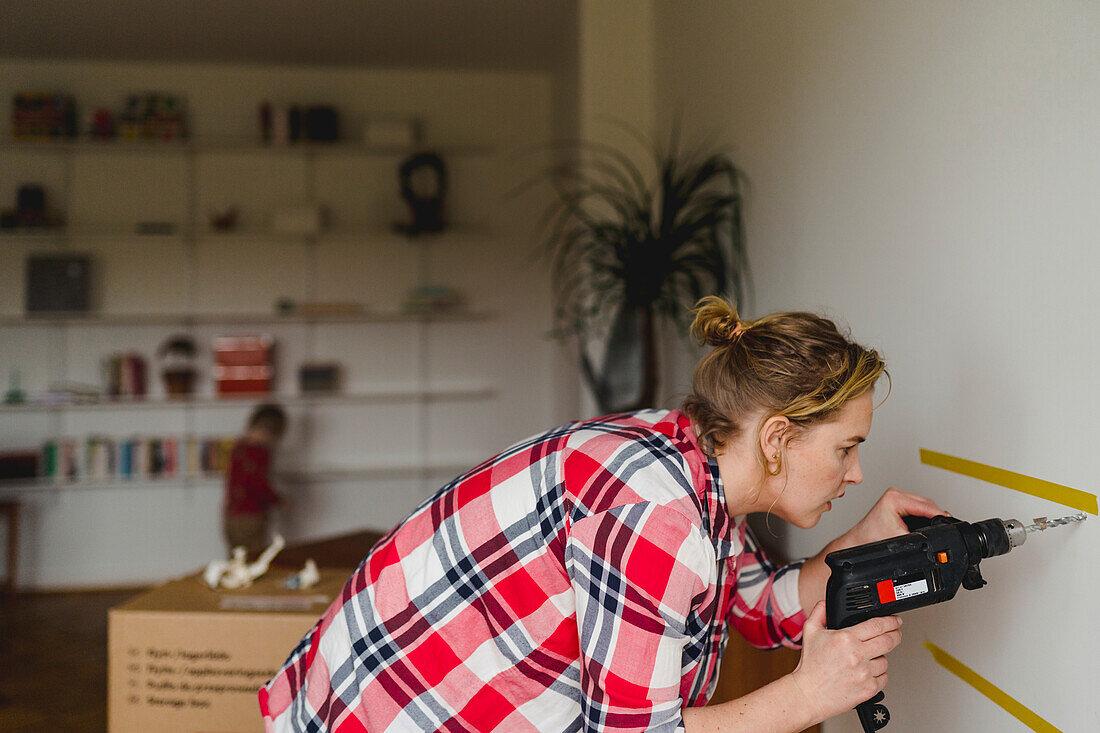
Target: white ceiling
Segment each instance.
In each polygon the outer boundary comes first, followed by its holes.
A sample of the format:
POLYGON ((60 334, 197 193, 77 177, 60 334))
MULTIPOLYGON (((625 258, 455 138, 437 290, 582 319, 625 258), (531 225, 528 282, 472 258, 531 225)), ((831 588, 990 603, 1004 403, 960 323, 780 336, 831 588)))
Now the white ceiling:
POLYGON ((576 43, 576 0, 0 0, 0 57, 308 64, 555 70, 567 64, 576 43))

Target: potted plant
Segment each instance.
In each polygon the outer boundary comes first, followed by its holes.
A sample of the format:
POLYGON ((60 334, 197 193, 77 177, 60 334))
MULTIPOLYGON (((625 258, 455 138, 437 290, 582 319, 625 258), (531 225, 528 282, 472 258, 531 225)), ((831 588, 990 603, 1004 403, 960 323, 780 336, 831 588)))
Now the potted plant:
POLYGON ((658 383, 657 338, 658 321, 664 319, 686 334, 692 305, 705 295, 731 296, 740 303, 747 276, 742 211, 742 173, 723 152, 682 152, 675 132, 667 148, 653 146, 653 171, 650 178, 619 148, 601 144, 581 144, 582 162, 554 167, 545 174, 557 194, 542 220, 543 248, 551 257, 556 337, 577 337, 583 374, 603 413, 654 407, 658 383), (605 356, 598 368, 588 352, 592 341, 602 342, 605 356))
POLYGON ((184 334, 179 334, 171 337, 161 344, 157 352, 162 368, 162 376, 164 381, 166 394, 171 397, 182 397, 190 395, 193 391, 197 370, 195 366, 195 360, 197 349, 194 339, 184 334))

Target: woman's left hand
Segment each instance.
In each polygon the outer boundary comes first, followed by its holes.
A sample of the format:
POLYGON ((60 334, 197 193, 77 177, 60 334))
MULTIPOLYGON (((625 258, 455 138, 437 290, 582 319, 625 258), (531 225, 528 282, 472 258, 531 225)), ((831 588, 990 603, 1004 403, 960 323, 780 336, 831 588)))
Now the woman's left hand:
POLYGON ((902 491, 894 487, 890 487, 863 518, 848 532, 837 541, 844 547, 850 547, 906 534, 909 530, 901 517, 912 515, 930 518, 941 515, 949 514, 930 499, 922 496, 902 491))
POLYGON ((892 487, 887 490, 866 515, 850 530, 831 542, 816 556, 803 564, 798 583, 800 600, 804 609, 813 608, 815 603, 824 599, 827 582, 831 572, 823 559, 828 553, 905 534, 909 531, 902 518, 909 515, 928 517, 949 514, 930 499, 892 487))

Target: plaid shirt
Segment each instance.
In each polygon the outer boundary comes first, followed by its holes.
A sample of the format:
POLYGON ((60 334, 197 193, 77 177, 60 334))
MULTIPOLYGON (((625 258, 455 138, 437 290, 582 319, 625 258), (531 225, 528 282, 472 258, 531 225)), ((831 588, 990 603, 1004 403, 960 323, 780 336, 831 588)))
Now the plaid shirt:
POLYGON ((343 591, 259 695, 267 731, 500 730, 512 731, 679 730, 683 705, 704 705, 713 692, 730 623, 755 647, 799 646, 804 619, 797 592, 799 562, 778 570, 763 556, 743 519, 728 516, 717 465, 701 451, 687 418, 677 411, 647 411, 569 424, 517 444, 449 483, 377 544, 347 583, 343 591))

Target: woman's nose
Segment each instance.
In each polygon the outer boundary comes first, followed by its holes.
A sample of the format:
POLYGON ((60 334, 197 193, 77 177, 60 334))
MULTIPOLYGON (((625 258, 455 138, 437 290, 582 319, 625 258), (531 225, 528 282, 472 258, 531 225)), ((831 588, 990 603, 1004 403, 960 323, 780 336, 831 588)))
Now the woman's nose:
POLYGON ((863 479, 862 467, 858 453, 857 453, 853 464, 849 470, 845 478, 848 483, 856 485, 861 483, 863 479))

